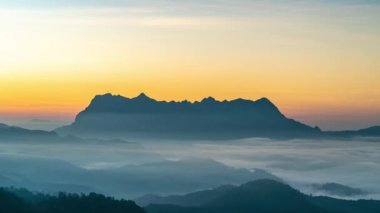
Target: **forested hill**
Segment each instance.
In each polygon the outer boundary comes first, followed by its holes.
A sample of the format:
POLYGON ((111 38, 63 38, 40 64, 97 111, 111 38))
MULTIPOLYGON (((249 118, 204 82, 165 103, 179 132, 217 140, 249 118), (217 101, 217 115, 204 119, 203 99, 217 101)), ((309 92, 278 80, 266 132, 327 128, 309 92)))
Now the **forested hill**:
POLYGON ((9 188, 0 188, 0 212, 3 213, 146 213, 143 209, 138 206, 132 201, 118 200, 98 194, 92 193, 87 195, 69 194, 61 193, 57 196, 53 196, 41 194, 35 194, 26 190, 22 190, 9 188))

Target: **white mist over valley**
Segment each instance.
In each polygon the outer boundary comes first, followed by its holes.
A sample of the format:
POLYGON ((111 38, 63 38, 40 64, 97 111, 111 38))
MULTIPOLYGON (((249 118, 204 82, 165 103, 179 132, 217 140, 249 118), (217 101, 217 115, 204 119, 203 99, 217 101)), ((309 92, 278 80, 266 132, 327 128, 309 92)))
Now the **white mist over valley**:
POLYGON ((35 190, 50 193, 56 193, 60 191, 79 192, 95 191, 126 198, 132 198, 153 192, 157 194, 184 193, 230 183, 241 184, 251 178, 245 173, 235 172, 244 169, 251 171, 262 169, 274 175, 303 192, 316 195, 326 195, 351 199, 367 198, 380 199, 380 148, 378 140, 357 139, 353 140, 275 140, 255 138, 250 139, 222 141, 166 141, 139 141, 139 143, 124 142, 104 143, 94 142, 72 143, 20 143, 4 142, 0 143, 0 179, 5 180, 2 184, 8 183, 20 187, 31 187, 35 190), (188 183, 193 187, 182 187, 165 190, 153 187, 155 191, 149 192, 144 190, 146 182, 136 180, 145 178, 145 174, 156 175, 149 177, 151 184, 165 185, 165 178, 186 176, 186 180, 173 180, 172 185, 188 183), (364 193, 349 196, 329 191, 316 189, 314 184, 336 183, 360 190, 364 193), (101 187, 102 181, 111 181, 103 184, 111 185, 117 183, 117 187, 101 187), (222 175, 227 178, 221 178, 213 184, 213 175, 222 175), (87 181, 89 177, 99 180, 97 182, 87 181), (132 184, 135 189, 128 192, 132 184), (123 192, 119 191, 118 187, 123 187, 123 192))

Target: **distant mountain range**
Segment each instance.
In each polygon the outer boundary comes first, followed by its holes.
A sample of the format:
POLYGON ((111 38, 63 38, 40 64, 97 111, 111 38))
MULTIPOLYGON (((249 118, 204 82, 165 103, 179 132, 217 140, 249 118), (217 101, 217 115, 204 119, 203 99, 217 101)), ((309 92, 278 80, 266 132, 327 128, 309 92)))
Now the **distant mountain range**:
POLYGON ((344 138, 363 137, 380 137, 380 126, 375 126, 364 129, 356 130, 337 131, 331 131, 325 132, 325 134, 332 137, 340 138, 344 138))
POLYGON ((11 142, 18 141, 50 141, 58 139, 59 137, 57 133, 52 131, 35 130, 31 130, 18 127, 5 125, 0 123, 0 140, 3 141, 13 141, 11 142))
POLYGON ((279 139, 309 138, 332 137, 336 138, 361 136, 368 137, 375 137, 380 136, 380 126, 357 131, 323 132, 317 127, 312 127, 284 116, 272 102, 265 97, 255 101, 243 99, 237 99, 229 101, 218 101, 211 97, 206 98, 199 102, 182 101, 178 102, 156 101, 143 93, 134 98, 128 98, 111 94, 99 95, 94 98, 86 109, 78 114, 75 120, 71 125, 59 128, 55 131, 63 135, 68 134, 89 137, 87 136, 138 138, 171 139, 233 139, 253 137, 259 137, 279 139))
POLYGON ((303 194, 300 192, 283 183, 272 180, 264 180, 266 179, 249 182, 240 186, 223 186, 215 189, 196 192, 184 195, 162 197, 158 196, 145 197, 135 200, 139 205, 147 205, 145 209, 150 213, 229 213, 233 212, 244 213, 249 213, 253 212, 260 213, 292 213, 296 212, 321 213, 335 212, 348 213, 373 213, 380 212, 380 201, 368 200, 351 201, 349 200, 342 200, 326 197, 315 197, 303 194))
POLYGON ((19 127, 6 125, 0 123, 0 141, 3 142, 46 142, 50 143, 55 142, 63 143, 61 142, 78 143, 82 143, 86 142, 91 143, 122 143, 132 145, 136 147, 141 146, 137 143, 128 142, 121 139, 106 139, 88 138, 84 139, 77 136, 69 135, 60 136, 56 132, 52 131, 36 130, 31 130, 19 127))
POLYGON ((312 184, 312 188, 314 192, 319 192, 326 193, 330 195, 338 196, 343 197, 352 197, 364 195, 368 195, 370 193, 366 191, 358 188, 355 188, 336 183, 325 183, 323 184, 312 184))

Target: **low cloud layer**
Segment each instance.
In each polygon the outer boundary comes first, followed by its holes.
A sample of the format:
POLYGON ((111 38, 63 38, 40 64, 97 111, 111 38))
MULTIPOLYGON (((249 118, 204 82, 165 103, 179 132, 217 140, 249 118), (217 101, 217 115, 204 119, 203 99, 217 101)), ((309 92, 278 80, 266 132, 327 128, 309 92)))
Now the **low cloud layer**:
MULTIPOLYGON (((210 165, 210 170, 232 177, 235 183, 243 182, 249 178, 244 171, 234 170, 230 168, 242 168, 253 171, 257 168, 264 169, 276 175, 300 190, 309 193, 337 196, 326 191, 315 190, 312 184, 335 183, 362 190, 367 192, 347 198, 373 198, 380 199, 380 188, 378 184, 380 175, 380 147, 378 142, 354 141, 275 141, 263 139, 249 139, 245 140, 227 141, 221 143, 206 141, 183 144, 173 143, 164 144, 153 141, 148 141, 138 148, 122 143, 88 143, 46 144, 31 143, 27 144, 17 143, 0 143, 0 155, 4 162, 17 162, 17 159, 40 159, 31 161, 30 171, 41 169, 38 165, 51 165, 47 162, 60 162, 57 168, 59 172, 61 164, 63 171, 69 165, 85 171, 101 171, 102 175, 109 177, 117 173, 113 171, 123 168, 125 174, 143 174, 147 172, 151 177, 155 167, 163 166, 175 176, 180 176, 181 171, 175 166, 179 164, 162 163, 168 160, 193 159, 213 159, 230 167, 227 167, 213 163, 202 165, 197 163, 187 164, 185 170, 191 169, 203 171, 205 166, 210 165)), ((51 188, 57 190, 61 187, 73 190, 77 186, 86 191, 93 190, 92 186, 83 186, 83 183, 74 181, 76 172, 71 182, 65 183, 66 185, 52 185, 51 188)), ((3 162, 0 166, 0 179, 4 183, 10 183, 9 176, 6 172, 12 166, 3 162)), ((187 181, 193 187, 190 183, 198 178, 211 178, 213 175, 197 174, 195 171, 189 180, 183 179, 181 185, 187 181)), ((29 167, 21 167, 16 163, 12 171, 19 170, 21 175, 29 167)), ((184 185, 183 192, 194 191, 184 185)), ((155 193, 160 193, 161 188, 157 187, 155 193)), ((143 193, 134 189, 135 194, 143 193)), ((211 180, 204 180, 205 184, 211 180)), ((128 181, 124 187, 128 188, 128 181)), ((154 182, 153 178, 148 182, 154 182)), ((203 187, 212 186, 207 184, 203 187)), ((135 188, 140 186, 134 184, 135 188)), ((202 188, 200 184, 197 189, 202 188)), ((161 182, 157 178, 157 183, 161 182)))

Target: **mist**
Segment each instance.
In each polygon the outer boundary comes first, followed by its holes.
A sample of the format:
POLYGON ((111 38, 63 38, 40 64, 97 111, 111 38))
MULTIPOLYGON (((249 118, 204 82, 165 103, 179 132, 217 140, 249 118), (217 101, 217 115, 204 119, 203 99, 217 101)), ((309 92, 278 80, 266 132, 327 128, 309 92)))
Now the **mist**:
POLYGON ((36 142, 20 143, 4 142, 0 143, 0 182, 2 186, 26 187, 32 190, 55 194, 60 191, 75 192, 89 192, 93 191, 123 198, 134 198, 147 194, 182 194, 194 191, 216 187, 226 184, 239 184, 256 179, 265 178, 282 180, 303 192, 316 195, 325 195, 352 199, 367 198, 380 199, 380 148, 376 139, 371 141, 360 139, 343 141, 339 140, 290 140, 284 141, 254 138, 251 139, 233 140, 220 142, 210 141, 188 141, 180 145, 175 141, 168 142, 146 141, 135 143, 102 143, 98 142, 68 143, 42 143, 36 142), (312 186, 326 183, 335 183, 361 190, 366 193, 347 196, 317 189, 312 186))

